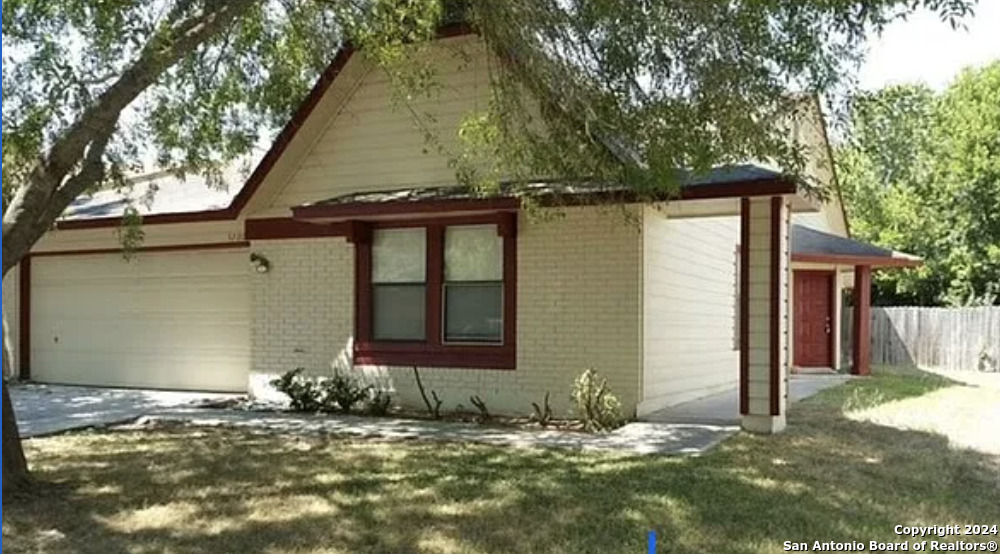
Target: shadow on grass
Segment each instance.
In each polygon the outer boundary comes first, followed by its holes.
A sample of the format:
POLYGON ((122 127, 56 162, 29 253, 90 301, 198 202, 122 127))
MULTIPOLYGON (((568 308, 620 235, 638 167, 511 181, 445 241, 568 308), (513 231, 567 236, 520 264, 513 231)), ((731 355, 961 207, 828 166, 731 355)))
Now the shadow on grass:
POLYGON ((562 451, 506 449, 471 445, 354 442, 330 438, 291 438, 217 430, 170 428, 142 432, 98 433, 45 439, 29 445, 39 479, 62 485, 41 495, 4 502, 3 541, 5 552, 485 552, 644 553, 646 532, 657 529, 663 552, 780 552, 783 541, 846 540, 899 540, 892 531, 895 524, 1000 521, 1000 484, 997 459, 968 451, 952 451, 942 437, 849 421, 841 416, 841 408, 855 391, 883 387, 883 399, 898 394, 919 395, 920 386, 888 386, 881 375, 818 395, 792 412, 790 431, 777 437, 739 436, 703 458, 613 456, 562 451))

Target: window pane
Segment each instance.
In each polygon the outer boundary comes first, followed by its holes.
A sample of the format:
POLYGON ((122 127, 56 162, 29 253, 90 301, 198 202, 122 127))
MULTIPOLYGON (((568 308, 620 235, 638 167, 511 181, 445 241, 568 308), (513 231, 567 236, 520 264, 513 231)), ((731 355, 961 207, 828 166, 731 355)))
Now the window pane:
POLYGON ((449 283, 445 285, 445 342, 503 342, 503 285, 498 283, 479 283, 475 284, 449 283))
POLYGON ((383 285, 375 284, 373 288, 373 339, 378 340, 401 341, 424 341, 426 337, 425 326, 426 285, 383 285))
POLYGON ((426 278, 426 231, 423 227, 416 229, 400 229, 378 230, 374 233, 372 252, 373 256, 372 267, 373 283, 423 283, 426 278))
POLYGON ((498 236, 496 225, 482 225, 478 226, 451 226, 446 229, 445 242, 445 280, 450 282, 457 281, 501 281, 503 277, 503 238, 498 236))

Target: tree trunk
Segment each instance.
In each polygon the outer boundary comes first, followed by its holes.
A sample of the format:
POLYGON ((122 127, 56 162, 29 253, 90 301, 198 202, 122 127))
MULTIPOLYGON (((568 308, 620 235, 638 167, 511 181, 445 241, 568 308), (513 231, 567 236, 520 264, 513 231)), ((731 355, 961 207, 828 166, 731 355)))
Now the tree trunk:
MULTIPOLYGON (((134 62, 77 117, 76 121, 55 137, 47 153, 38 159, 24 183, 20 183, 3 214, 2 237, 2 264, 4 276, 27 255, 32 247, 53 225, 75 198, 104 179, 106 149, 116 130, 121 113, 173 66, 233 24, 240 17, 259 4, 261 0, 226 0, 206 2, 204 8, 189 15, 190 2, 180 2, 165 23, 163 30, 153 34, 134 62)), ((12 490, 28 484, 29 474, 8 389, 8 381, 3 379, 3 488, 12 490)), ((4 370, 11 366, 4 348, 4 370)))
MULTIPOLYGON (((3 436, 2 448, 3 462, 2 488, 4 492, 17 491, 29 483, 30 477, 14 412, 8 386, 7 380, 3 379, 3 401, 2 414, 3 436)), ((7 358, 5 353, 4 360, 6 365, 7 358)))
POLYGON ((5 492, 21 489, 29 483, 30 477, 17 423, 9 391, 7 375, 12 374, 12 364, 6 344, 7 340, 7 327, 4 321, 2 357, 3 369, 2 388, 3 401, 2 412, 3 438, 2 445, 3 464, 2 487, 5 492))

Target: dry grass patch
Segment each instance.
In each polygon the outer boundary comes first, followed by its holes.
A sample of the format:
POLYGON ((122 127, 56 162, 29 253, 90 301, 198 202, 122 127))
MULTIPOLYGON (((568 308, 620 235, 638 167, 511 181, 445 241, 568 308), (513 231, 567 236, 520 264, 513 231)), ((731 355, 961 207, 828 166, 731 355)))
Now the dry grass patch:
POLYGON ((848 413, 850 419, 878 424, 904 430, 926 431, 947 437, 953 448, 967 448, 988 454, 1000 456, 1000 388, 955 384, 934 391, 922 396, 890 402, 848 413))
POLYGON ((63 436, 29 442, 28 451, 41 486, 31 497, 4 500, 3 540, 4 552, 54 552, 483 553, 644 553, 646 532, 657 529, 664 552, 781 552, 783 540, 897 540, 891 529, 898 524, 1000 522, 1000 487, 996 457, 951 449, 942 436, 901 430, 843 418, 843 408, 860 398, 921 397, 948 383, 919 382, 923 376, 883 374, 826 392, 800 405, 793 414, 791 431, 777 437, 738 436, 703 458, 638 457, 550 450, 527 450, 460 444, 358 442, 333 438, 301 439, 233 431, 166 428, 140 432, 102 432, 63 436))

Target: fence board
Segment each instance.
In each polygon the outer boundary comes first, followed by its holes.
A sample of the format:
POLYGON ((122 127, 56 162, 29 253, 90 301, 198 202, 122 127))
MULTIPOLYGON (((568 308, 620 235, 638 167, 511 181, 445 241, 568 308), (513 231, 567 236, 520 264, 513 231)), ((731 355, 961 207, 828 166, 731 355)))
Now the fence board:
MULTIPOLYGON (((955 371, 985 371, 1000 372, 1000 307, 968 308, 871 308, 872 363, 876 365, 911 365, 955 371)), ((850 365, 850 354, 853 348, 852 341, 853 309, 844 309, 842 323, 843 340, 841 354, 846 365, 850 365)))

